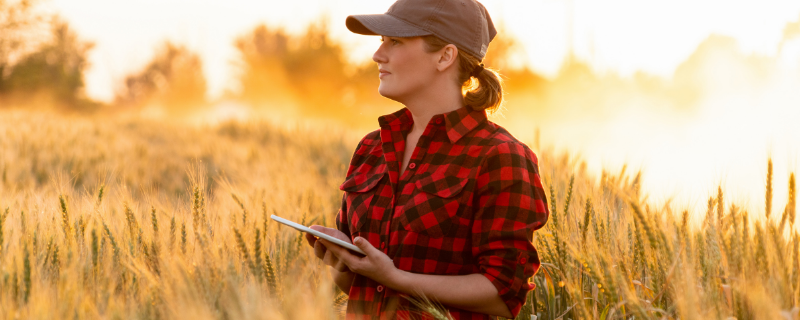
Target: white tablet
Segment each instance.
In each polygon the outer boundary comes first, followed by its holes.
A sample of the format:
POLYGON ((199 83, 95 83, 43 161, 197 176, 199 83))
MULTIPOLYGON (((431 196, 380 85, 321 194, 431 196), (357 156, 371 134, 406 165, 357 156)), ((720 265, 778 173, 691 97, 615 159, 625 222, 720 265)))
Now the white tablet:
POLYGON ((306 232, 318 237, 326 240, 353 251, 361 254, 366 255, 361 249, 356 246, 352 244, 326 234, 322 233, 299 224, 282 218, 275 215, 271 215, 272 219, 280 223, 284 224, 297 230, 302 232, 306 232))

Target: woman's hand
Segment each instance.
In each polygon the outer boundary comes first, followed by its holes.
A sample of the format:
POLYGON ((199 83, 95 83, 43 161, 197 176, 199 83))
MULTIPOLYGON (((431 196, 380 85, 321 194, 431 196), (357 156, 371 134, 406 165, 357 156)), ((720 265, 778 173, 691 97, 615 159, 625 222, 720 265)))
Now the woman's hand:
POLYGON ((343 263, 353 272, 360 274, 385 285, 393 287, 401 271, 395 267, 393 260, 384 253, 374 247, 365 239, 361 237, 357 237, 353 243, 367 254, 365 256, 357 255, 342 247, 323 239, 318 239, 318 242, 322 242, 327 248, 328 252, 332 252, 336 256, 338 261, 343 263))
MULTIPOLYGON (((315 256, 323 261, 325 264, 330 266, 337 271, 342 272, 348 272, 350 271, 346 265, 333 253, 329 250, 327 250, 326 246, 313 235, 307 232, 305 235, 307 242, 314 250, 315 256)), ((308 228, 321 232, 350 243, 350 239, 342 232, 336 229, 328 228, 316 225, 313 225, 308 228)))

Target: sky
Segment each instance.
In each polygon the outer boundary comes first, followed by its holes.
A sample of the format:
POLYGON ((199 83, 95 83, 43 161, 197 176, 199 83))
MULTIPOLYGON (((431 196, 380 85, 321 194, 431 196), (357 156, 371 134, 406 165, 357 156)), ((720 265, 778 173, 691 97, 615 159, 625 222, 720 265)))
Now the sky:
MULTIPOLYGON (((515 36, 524 47, 514 61, 546 76, 554 76, 570 49, 600 72, 616 72, 627 76, 639 70, 662 76, 670 76, 677 65, 693 52, 697 45, 712 33, 735 37, 745 53, 774 54, 786 23, 800 18, 800 1, 752 0, 677 0, 663 1, 641 0, 484 0, 483 3, 502 30, 515 36)), ((109 102, 113 97, 114 88, 124 76, 143 67, 152 56, 157 45, 167 39, 187 46, 201 55, 209 85, 209 99, 218 97, 235 82, 236 70, 231 66, 237 55, 232 40, 261 23, 299 33, 311 22, 328 19, 334 38, 347 44, 349 58, 355 61, 369 59, 378 42, 374 38, 352 34, 343 26, 346 15, 382 13, 395 1, 387 0, 307 0, 285 1, 263 0, 143 0, 135 1, 113 0, 43 0, 43 7, 64 17, 85 40, 93 41, 96 45, 90 56, 91 66, 86 75, 88 96, 109 102)))

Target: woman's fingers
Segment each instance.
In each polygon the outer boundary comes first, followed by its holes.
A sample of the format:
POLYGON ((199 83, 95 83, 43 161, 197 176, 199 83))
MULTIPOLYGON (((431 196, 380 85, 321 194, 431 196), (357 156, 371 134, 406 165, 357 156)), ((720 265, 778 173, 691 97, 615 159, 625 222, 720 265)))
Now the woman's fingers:
MULTIPOLYGON (((314 236, 308 233, 305 236, 308 244, 314 248, 314 253, 316 257, 322 260, 325 264, 330 266, 340 272, 347 272, 351 271, 348 262, 339 257, 345 256, 345 259, 350 259, 350 263, 356 263, 355 259, 360 259, 340 246, 329 242, 323 239, 318 239, 314 236)), ((343 233, 336 229, 328 228, 316 225, 308 227, 312 229, 335 237, 350 242, 350 239, 343 233)))
POLYGON ((323 259, 326 254, 327 250, 325 246, 320 242, 316 241, 316 242, 313 247, 314 247, 314 252, 316 257, 320 259, 323 259))
POLYGON ((305 237, 306 241, 311 247, 315 247, 316 240, 317 238, 313 235, 309 233, 305 233, 305 237))
POLYGON ((333 267, 339 262, 337 258, 334 254, 329 251, 326 251, 326 252, 322 258, 323 263, 325 263, 325 264, 333 267))
POLYGON ((315 247, 315 255, 322 260, 325 264, 330 266, 336 270, 340 272, 350 271, 346 264, 342 261, 332 252, 326 248, 322 242, 318 241, 315 247))
POLYGON ((328 250, 326 250, 326 251, 323 258, 322 259, 324 263, 330 266, 336 270, 340 272, 350 271, 350 270, 344 262, 338 258, 335 254, 328 250))
POLYGON ((360 237, 356 237, 354 244, 358 247, 364 252, 368 255, 372 255, 375 253, 379 252, 371 243, 362 237, 358 236, 360 237))
POLYGON ((319 239, 319 241, 326 246, 327 250, 331 253, 340 261, 347 267, 351 270, 355 270, 358 269, 358 264, 361 258, 356 256, 351 253, 346 249, 338 245, 332 243, 324 239, 319 239))
POLYGON ((343 240, 347 242, 351 242, 351 239, 345 234, 337 229, 329 228, 317 225, 313 225, 309 227, 309 228, 313 230, 321 232, 339 239, 343 240))
POLYGON ((392 259, 383 252, 377 249, 367 240, 358 236, 354 241, 356 246, 366 253, 365 257, 351 252, 347 249, 334 244, 322 239, 317 240, 327 247, 328 252, 335 256, 340 261, 352 272, 365 276, 382 283, 391 280, 392 275, 396 275, 397 268, 392 259))
POLYGON ((345 263, 340 260, 337 259, 337 261, 336 265, 332 266, 334 269, 340 272, 350 272, 350 270, 345 263))

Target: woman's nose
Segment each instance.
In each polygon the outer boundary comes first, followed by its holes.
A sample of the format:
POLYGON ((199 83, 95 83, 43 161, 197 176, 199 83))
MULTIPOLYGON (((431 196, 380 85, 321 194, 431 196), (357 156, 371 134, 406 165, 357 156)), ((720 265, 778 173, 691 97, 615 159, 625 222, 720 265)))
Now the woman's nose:
POLYGON ((381 44, 378 48, 373 55, 372 60, 378 63, 385 63, 386 61, 386 56, 384 50, 384 43, 381 43, 381 44))

